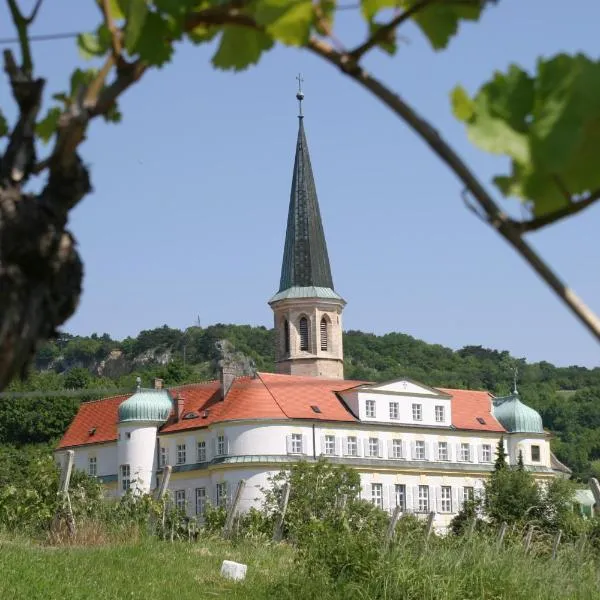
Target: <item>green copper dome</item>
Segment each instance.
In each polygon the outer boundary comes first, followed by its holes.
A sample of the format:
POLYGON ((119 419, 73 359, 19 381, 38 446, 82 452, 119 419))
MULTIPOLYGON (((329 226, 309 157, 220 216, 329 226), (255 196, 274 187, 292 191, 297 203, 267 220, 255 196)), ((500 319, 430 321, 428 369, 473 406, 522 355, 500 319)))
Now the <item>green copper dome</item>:
POLYGON ((138 391, 125 401, 119 405, 118 411, 119 423, 135 421, 151 421, 163 423, 167 420, 172 409, 172 401, 168 391, 163 389, 159 390, 149 389, 138 389, 138 391))
POLYGON ((508 432, 544 433, 544 431, 541 417, 538 412, 522 403, 519 397, 518 393, 509 396, 496 398, 493 399, 493 413, 495 417, 508 432))

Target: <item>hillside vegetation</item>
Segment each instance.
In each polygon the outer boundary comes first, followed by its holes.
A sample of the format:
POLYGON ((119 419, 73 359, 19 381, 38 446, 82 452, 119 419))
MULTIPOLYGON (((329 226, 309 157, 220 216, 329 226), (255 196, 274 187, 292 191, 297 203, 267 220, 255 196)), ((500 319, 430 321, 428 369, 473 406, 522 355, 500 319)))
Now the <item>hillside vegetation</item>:
MULTIPOLYGON (((149 386, 152 377, 162 377, 167 385, 215 378, 219 354, 214 343, 226 338, 240 351, 252 359, 258 370, 270 371, 274 369, 274 333, 264 327, 216 324, 205 328, 191 327, 183 331, 165 326, 141 332, 137 337, 117 341, 106 334, 87 337, 62 334, 38 351, 33 369, 26 381, 13 383, 9 391, 89 390, 88 394, 73 396, 0 397, 0 444, 45 443, 60 436, 75 413, 80 401, 109 394, 118 390, 133 390, 137 375, 149 386)), ((572 468, 576 476, 584 479, 593 474, 600 475, 600 368, 557 367, 547 362, 527 363, 524 359, 513 357, 507 352, 471 345, 455 351, 437 344, 430 344, 401 333, 391 333, 379 336, 358 331, 349 331, 344 334, 345 378, 378 381, 405 376, 433 386, 485 389, 495 394, 507 394, 512 387, 513 369, 518 366, 520 392, 525 402, 541 412, 546 427, 557 435, 552 443, 557 456, 572 468)))

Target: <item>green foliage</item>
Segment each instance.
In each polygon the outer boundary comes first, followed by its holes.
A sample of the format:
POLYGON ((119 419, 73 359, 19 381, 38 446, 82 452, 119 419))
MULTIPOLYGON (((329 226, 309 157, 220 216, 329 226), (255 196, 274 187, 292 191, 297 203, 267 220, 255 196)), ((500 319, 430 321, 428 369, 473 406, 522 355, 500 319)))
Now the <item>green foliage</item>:
POLYGON ((7 135, 9 131, 8 124, 2 112, 0 110, 0 138, 1 138, 7 135))
POLYGON ((488 152, 505 155, 511 159, 511 175, 497 176, 494 181, 504 196, 514 196, 533 203, 535 216, 541 216, 568 206, 572 197, 597 190, 600 186, 600 175, 593 159, 595 149, 600 142, 600 110, 597 99, 600 89, 600 63, 580 54, 573 56, 561 54, 551 58, 538 60, 536 72, 533 77, 517 65, 511 65, 506 73, 496 73, 491 81, 483 85, 472 100, 460 86, 452 92, 452 102, 455 116, 466 124, 469 137, 473 143, 488 152))
POLYGON ((496 455, 494 471, 499 471, 507 468, 507 454, 505 448, 504 442, 504 438, 502 435, 497 444, 495 453, 496 455))

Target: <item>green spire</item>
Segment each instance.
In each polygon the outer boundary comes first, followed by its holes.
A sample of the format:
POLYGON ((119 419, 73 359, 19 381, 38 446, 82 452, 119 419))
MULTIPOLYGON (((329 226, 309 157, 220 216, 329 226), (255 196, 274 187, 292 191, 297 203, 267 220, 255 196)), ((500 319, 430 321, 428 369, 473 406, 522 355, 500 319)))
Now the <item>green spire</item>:
POLYGON ((300 116, 292 185, 288 216, 286 236, 280 282, 279 292, 295 287, 310 287, 334 289, 325 238, 319 208, 316 190, 303 123, 303 117, 300 116))

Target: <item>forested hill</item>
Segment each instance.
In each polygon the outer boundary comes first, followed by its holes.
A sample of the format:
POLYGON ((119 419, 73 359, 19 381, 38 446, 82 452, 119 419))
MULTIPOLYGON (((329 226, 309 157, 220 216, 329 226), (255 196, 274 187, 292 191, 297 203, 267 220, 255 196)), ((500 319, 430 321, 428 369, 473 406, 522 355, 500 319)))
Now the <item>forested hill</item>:
MULTIPOLYGON (((455 351, 440 345, 426 343, 401 333, 391 333, 379 336, 358 331, 349 331, 344 334, 345 374, 346 378, 379 381, 405 376, 433 386, 486 389, 496 394, 508 393, 512 386, 513 368, 518 367, 520 391, 526 403, 540 410, 546 426, 558 435, 553 443, 556 454, 584 478, 593 472, 600 476, 600 368, 558 367, 546 362, 529 363, 506 352, 471 345, 455 351)), ((262 327, 217 324, 206 328, 192 327, 182 331, 165 326, 141 332, 137 337, 118 341, 105 334, 86 337, 63 334, 39 350, 30 377, 24 382, 14 382, 8 391, 90 389, 89 399, 96 396, 95 390, 133 389, 137 375, 148 385, 152 376, 164 377, 166 385, 212 378, 216 375, 216 362, 219 356, 214 343, 226 338, 241 352, 253 359, 258 370, 273 371, 273 331, 262 327)), ((0 398, 0 443, 44 442, 61 434, 77 408, 81 396, 0 398)))

